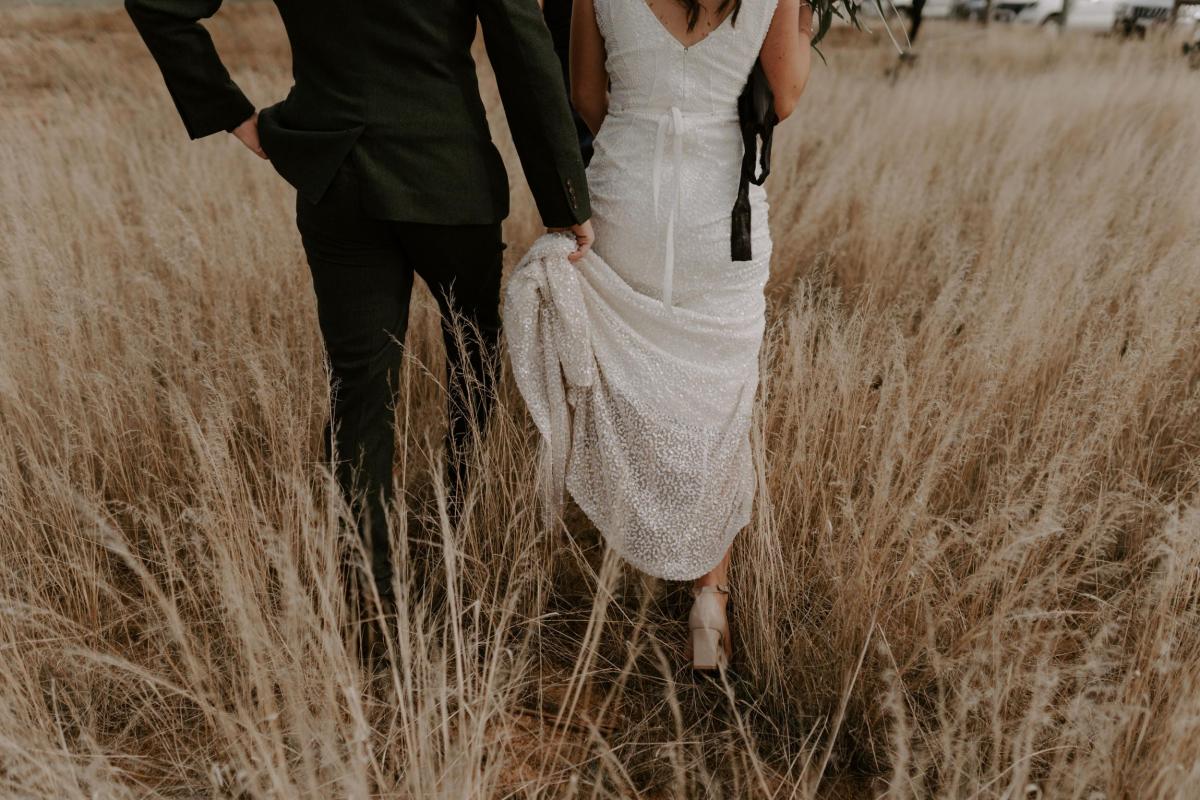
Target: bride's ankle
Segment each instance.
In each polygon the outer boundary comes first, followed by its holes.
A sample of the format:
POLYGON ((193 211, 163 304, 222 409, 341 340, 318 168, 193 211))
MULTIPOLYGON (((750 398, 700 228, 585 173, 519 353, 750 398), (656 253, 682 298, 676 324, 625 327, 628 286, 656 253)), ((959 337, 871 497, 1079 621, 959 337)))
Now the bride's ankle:
POLYGON ((692 585, 693 591, 698 591, 706 587, 712 587, 723 592, 728 591, 728 583, 727 576, 723 574, 710 573, 694 581, 692 585))

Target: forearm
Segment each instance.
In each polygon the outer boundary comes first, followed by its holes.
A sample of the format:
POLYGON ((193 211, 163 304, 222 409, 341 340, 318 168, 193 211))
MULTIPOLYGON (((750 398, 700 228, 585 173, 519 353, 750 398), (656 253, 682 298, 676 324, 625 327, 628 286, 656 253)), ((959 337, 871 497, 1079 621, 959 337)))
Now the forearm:
POLYGON ((480 0, 478 11, 488 55, 496 75, 501 98, 522 166, 544 222, 551 227, 568 227, 587 219, 590 213, 582 160, 567 101, 561 66, 554 52, 551 37, 535 5, 527 0, 480 0))
POLYGON ((211 16, 220 8, 221 0, 126 0, 125 8, 160 69, 170 94, 189 134, 193 139, 232 129, 253 115, 254 107, 232 80, 219 58, 210 36, 199 21, 211 16))

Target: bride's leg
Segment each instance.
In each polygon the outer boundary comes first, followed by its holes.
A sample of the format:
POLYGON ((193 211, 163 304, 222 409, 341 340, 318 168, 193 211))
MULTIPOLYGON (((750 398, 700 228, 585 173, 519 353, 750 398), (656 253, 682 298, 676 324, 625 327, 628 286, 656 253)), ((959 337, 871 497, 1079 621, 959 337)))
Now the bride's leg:
POLYGON ((727 583, 727 577, 730 560, 730 551, 727 551, 725 555, 719 563, 708 573, 695 581, 694 586, 697 588, 707 585, 715 585, 727 583))

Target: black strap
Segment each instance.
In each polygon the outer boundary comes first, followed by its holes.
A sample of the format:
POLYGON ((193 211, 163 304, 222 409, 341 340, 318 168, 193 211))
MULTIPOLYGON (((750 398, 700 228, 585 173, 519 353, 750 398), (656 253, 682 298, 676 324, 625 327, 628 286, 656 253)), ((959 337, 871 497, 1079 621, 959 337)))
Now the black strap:
POLYGON ((738 194, 732 214, 731 257, 733 261, 750 261, 752 257, 751 234, 752 226, 751 207, 749 197, 749 186, 753 178, 757 145, 757 136, 752 126, 743 120, 742 127, 744 154, 740 175, 738 194))
POLYGON ((732 213, 731 256, 733 261, 752 261, 752 220, 749 190, 750 183, 761 186, 769 175, 774 126, 779 122, 774 112, 772 94, 760 61, 756 63, 738 103, 744 150, 737 199, 732 213), (760 166, 756 175, 756 160, 760 166))

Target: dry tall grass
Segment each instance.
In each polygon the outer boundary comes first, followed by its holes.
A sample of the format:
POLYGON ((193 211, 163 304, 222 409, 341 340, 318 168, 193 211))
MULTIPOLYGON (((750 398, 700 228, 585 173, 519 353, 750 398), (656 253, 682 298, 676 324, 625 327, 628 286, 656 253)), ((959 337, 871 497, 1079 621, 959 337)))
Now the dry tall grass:
MULTIPOLYGON (((782 130, 771 187, 777 252, 757 449, 762 488, 755 521, 734 550, 740 674, 727 683, 694 680, 681 661, 685 592, 632 574, 602 552, 586 522, 572 517, 569 532, 538 529, 530 424, 507 383, 483 460, 477 503, 461 531, 441 522, 435 463, 441 423, 440 354, 432 304, 422 295, 410 336, 412 359, 400 400, 403 576, 414 587, 394 643, 398 669, 369 686, 341 641, 334 574, 337 497, 315 458, 327 401, 313 302, 285 184, 227 139, 188 144, 152 65, 121 13, 22 10, 0 16, 0 644, 0 794, 17 798, 228 797, 630 797, 1145 798, 1194 796, 1200 783, 1200 158, 1196 80, 1164 45, 932 25, 918 66, 890 79, 885 46, 832 40, 796 120, 782 130)), ((229 8, 212 26, 241 84, 264 105, 287 88, 286 45, 269 7, 229 8)), ((538 231, 521 186, 509 230, 513 260, 538 231)))

